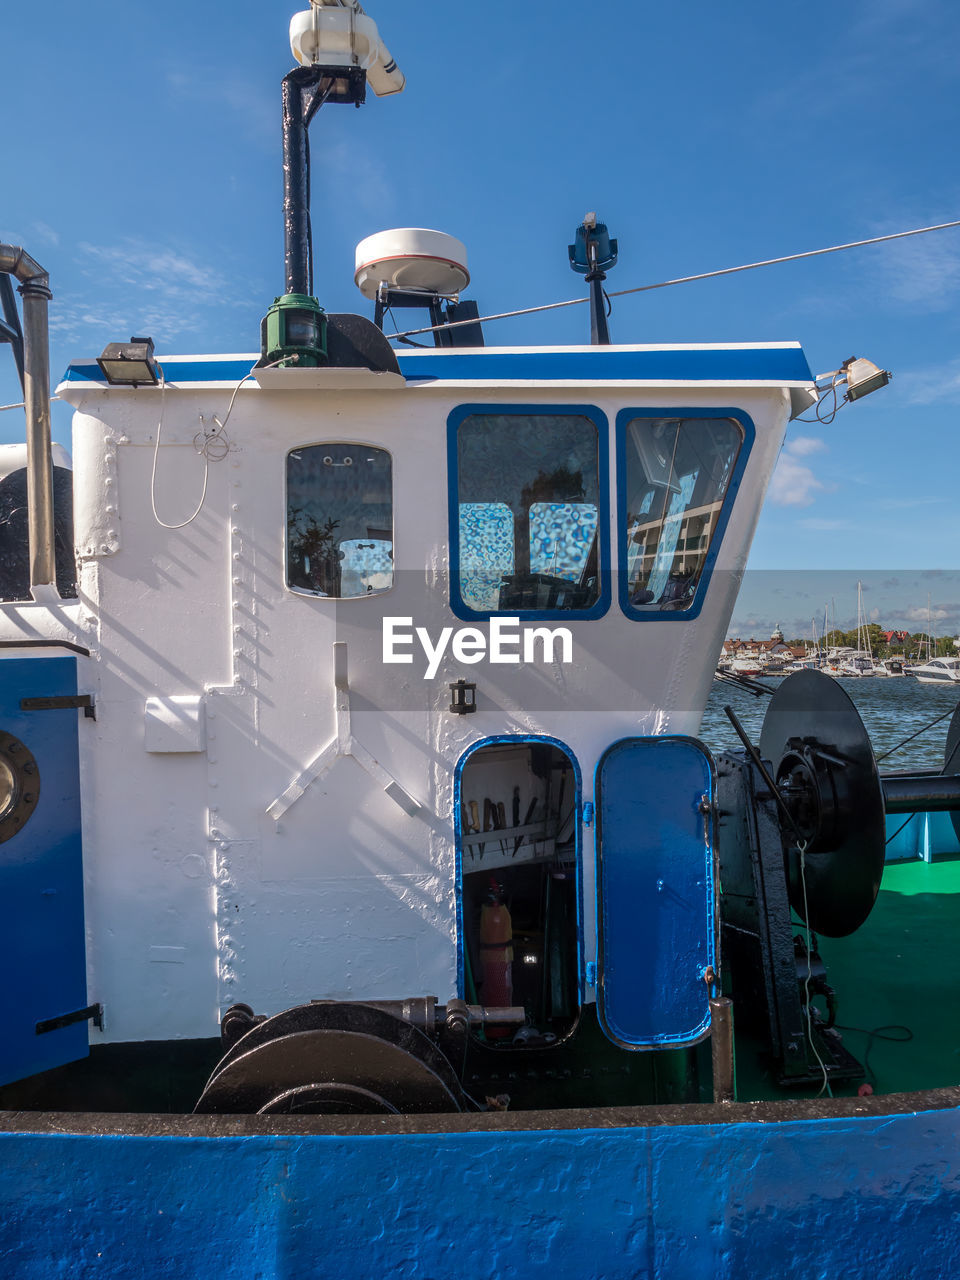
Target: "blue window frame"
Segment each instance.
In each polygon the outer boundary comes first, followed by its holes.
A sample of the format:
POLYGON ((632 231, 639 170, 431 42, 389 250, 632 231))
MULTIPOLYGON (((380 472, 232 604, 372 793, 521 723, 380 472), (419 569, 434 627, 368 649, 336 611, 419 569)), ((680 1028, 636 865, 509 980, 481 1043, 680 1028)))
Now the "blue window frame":
POLYGON ((754 424, 747 414, 732 408, 621 409, 616 419, 619 552, 619 598, 622 611, 630 618, 684 620, 698 616, 755 436, 754 424))
POLYGON ((456 408, 448 418, 448 458, 451 607, 457 617, 470 621, 500 614, 528 619, 587 619, 603 616, 610 603, 608 461, 608 421, 594 406, 466 405, 456 408))

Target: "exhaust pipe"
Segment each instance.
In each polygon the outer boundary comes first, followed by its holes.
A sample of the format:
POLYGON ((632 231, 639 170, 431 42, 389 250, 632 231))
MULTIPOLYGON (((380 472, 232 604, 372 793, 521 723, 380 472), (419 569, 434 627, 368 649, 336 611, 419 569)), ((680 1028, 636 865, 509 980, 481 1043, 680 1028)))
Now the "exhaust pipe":
POLYGON ((51 436, 48 325, 48 302, 51 298, 48 273, 20 247, 0 243, 0 272, 17 277, 23 299, 24 366, 24 394, 26 422, 28 518, 30 573, 30 591, 35 601, 59 598, 56 589, 51 436))

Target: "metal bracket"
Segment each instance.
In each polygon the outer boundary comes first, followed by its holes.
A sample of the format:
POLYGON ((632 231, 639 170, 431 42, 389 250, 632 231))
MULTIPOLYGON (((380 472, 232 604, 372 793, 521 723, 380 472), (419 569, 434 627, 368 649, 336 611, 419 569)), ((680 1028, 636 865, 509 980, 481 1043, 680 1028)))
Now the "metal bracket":
POLYGON ((24 698, 20 700, 20 709, 26 711, 58 710, 65 709, 83 709, 85 717, 96 720, 96 711, 94 701, 91 695, 86 694, 70 695, 24 698))
POLYGON ((35 1033, 39 1035, 54 1031, 90 1019, 98 1030, 103 1030, 103 1005, 99 1002, 85 1008, 37 1022, 35 1028, 35 1033))
POLYGON ((277 822, 304 793, 311 784, 326 774, 341 757, 352 757, 400 808, 410 816, 424 815, 424 807, 406 791, 352 735, 351 724, 346 642, 338 641, 333 644, 336 729, 336 735, 305 767, 267 807, 266 813, 277 822))

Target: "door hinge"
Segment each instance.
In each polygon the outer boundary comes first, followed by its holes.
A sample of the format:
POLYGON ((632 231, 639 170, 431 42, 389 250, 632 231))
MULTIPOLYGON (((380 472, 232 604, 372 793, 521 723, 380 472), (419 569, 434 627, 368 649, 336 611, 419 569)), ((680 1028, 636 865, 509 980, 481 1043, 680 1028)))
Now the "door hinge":
POLYGON ((96 711, 94 701, 90 694, 81 694, 77 695, 65 695, 23 698, 20 702, 20 709, 26 711, 56 710, 65 709, 83 709, 85 718, 96 719, 96 711))
POLYGON ((103 1030, 103 1007, 101 1003, 96 1003, 85 1008, 37 1022, 35 1028, 35 1033, 39 1035, 69 1026, 90 1019, 98 1030, 103 1030))
POLYGON ((585 966, 585 981, 587 986, 596 987, 597 979, 597 965, 596 961, 588 961, 585 966))

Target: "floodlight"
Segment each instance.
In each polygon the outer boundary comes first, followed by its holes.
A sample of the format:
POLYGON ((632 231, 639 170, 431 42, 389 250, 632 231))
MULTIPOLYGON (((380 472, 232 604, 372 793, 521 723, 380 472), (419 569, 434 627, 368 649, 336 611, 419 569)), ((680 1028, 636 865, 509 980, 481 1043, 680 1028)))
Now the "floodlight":
POLYGON ((158 368, 154 356, 154 344, 152 338, 131 337, 130 343, 109 343, 96 361, 109 384, 122 386, 155 385, 159 382, 158 368))
POLYGON ((853 358, 843 363, 842 367, 845 371, 847 385, 846 398, 850 401, 856 400, 889 383, 891 375, 866 358, 853 358))

